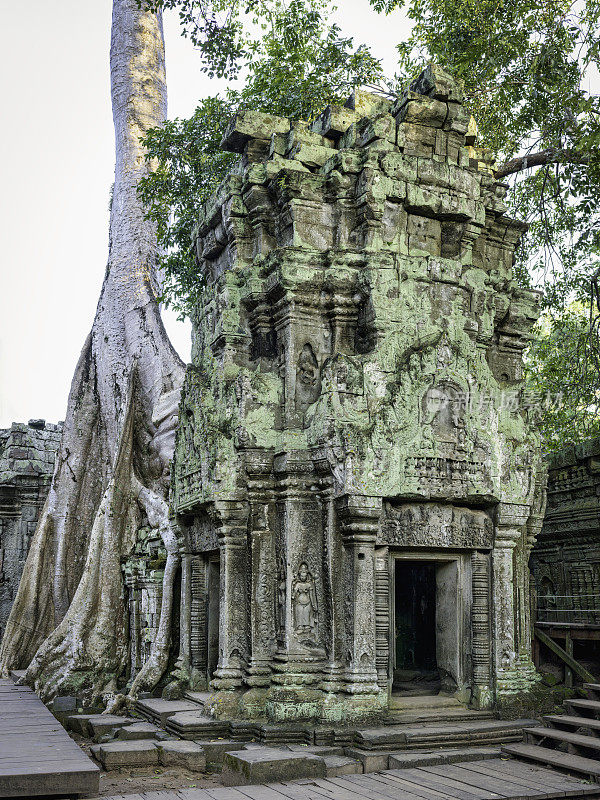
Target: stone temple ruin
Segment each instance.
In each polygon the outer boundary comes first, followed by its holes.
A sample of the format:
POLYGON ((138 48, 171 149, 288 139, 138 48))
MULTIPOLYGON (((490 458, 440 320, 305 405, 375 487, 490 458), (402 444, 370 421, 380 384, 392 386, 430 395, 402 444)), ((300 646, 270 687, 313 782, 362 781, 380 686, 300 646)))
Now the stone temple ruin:
POLYGON ((14 422, 10 428, 0 430, 0 635, 1 639, 19 583, 38 517, 48 492, 61 435, 62 424, 54 425, 41 420, 31 420, 28 424, 14 422))
POLYGON ((184 386, 173 478, 174 509, 182 536, 180 659, 197 687, 210 685, 215 715, 341 721, 386 710, 396 692, 420 686, 451 693, 478 708, 488 708, 531 686, 537 677, 531 659, 528 556, 543 519, 539 445, 522 407, 522 353, 538 314, 536 293, 518 288, 512 272, 513 252, 525 225, 505 216, 504 186, 494 180, 486 151, 478 150, 459 87, 437 68, 430 66, 396 102, 358 91, 345 107, 330 106, 311 125, 256 112, 239 112, 224 137, 224 148, 242 157, 200 216, 196 245, 202 288, 195 314, 193 355, 184 386))

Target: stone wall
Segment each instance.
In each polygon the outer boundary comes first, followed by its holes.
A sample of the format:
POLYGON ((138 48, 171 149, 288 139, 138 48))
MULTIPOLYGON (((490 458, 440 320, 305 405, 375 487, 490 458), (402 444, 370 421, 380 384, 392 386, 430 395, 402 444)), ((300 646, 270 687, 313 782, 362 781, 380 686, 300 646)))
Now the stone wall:
POLYGON ((600 623, 600 439, 594 439, 562 450, 548 457, 548 497, 543 526, 532 554, 531 563, 537 590, 541 621, 583 622, 600 623))
POLYGON ((184 387, 173 472, 173 503, 180 527, 183 556, 180 661, 193 685, 210 680, 215 714, 274 719, 348 720, 387 709, 393 678, 392 587, 396 558, 435 564, 438 609, 446 621, 436 636, 437 662, 445 689, 483 708, 528 688, 537 679, 531 657, 528 558, 544 512, 539 445, 522 402, 522 354, 539 311, 537 293, 519 288, 512 273, 514 250, 525 225, 506 216, 505 187, 494 179, 489 156, 476 146, 476 130, 462 104, 462 89, 437 67, 429 67, 405 94, 392 101, 357 90, 345 107, 330 106, 311 124, 250 112, 239 112, 224 135, 224 148, 241 154, 238 164, 200 214, 196 242, 200 295, 194 318, 193 352, 184 387))
POLYGON ((0 634, 1 638, 17 589, 39 514, 47 495, 61 436, 62 424, 54 425, 41 420, 32 420, 27 424, 14 422, 10 428, 0 430, 0 634))

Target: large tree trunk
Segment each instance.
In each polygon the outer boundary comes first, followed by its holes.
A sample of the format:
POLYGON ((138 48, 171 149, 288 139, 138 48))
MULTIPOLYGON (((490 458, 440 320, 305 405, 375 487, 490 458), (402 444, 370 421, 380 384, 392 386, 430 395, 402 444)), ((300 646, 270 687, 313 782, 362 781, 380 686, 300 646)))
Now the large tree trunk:
POLYGON ((112 694, 128 663, 121 559, 131 551, 141 523, 158 528, 168 552, 160 649, 138 685, 154 683, 167 662, 173 577, 178 559, 176 540, 169 525, 166 499, 179 395, 184 369, 164 330, 156 297, 158 290, 156 271, 157 244, 154 226, 146 220, 135 187, 148 168, 139 138, 166 119, 166 91, 162 16, 142 11, 134 0, 114 0, 110 57, 112 101, 116 144, 115 180, 110 216, 109 259, 94 322, 79 360, 72 383, 60 452, 49 495, 36 531, 0 651, 0 671, 28 667, 26 678, 46 700, 58 693, 82 693, 90 699, 112 694))

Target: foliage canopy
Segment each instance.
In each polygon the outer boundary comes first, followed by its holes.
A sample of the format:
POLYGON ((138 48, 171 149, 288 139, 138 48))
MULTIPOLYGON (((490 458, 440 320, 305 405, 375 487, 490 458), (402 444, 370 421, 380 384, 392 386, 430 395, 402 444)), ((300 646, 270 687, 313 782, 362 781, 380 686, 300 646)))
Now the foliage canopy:
MULTIPOLYGON (((201 101, 190 120, 175 120, 150 133, 146 140, 149 157, 158 159, 159 168, 140 187, 150 217, 158 222, 166 275, 165 299, 184 314, 192 307, 198 282, 191 246, 191 234, 200 204, 212 193, 232 163, 231 156, 219 151, 220 135, 234 109, 242 107, 308 120, 330 102, 344 101, 356 84, 394 93, 418 74, 425 62, 433 60, 464 82, 467 104, 478 123, 480 141, 497 160, 498 175, 511 183, 510 212, 531 224, 515 269, 522 284, 543 288, 544 321, 529 358, 528 376, 532 387, 567 398, 575 413, 566 413, 564 403, 547 405, 542 418, 549 448, 596 432, 599 373, 594 367, 598 352, 597 336, 585 336, 591 325, 580 304, 590 304, 590 283, 598 268, 600 245, 600 97, 589 89, 598 74, 600 51, 599 0, 410 0, 405 9, 412 24, 411 36, 398 44, 398 71, 386 82, 378 59, 363 45, 357 45, 329 20, 333 7, 329 0, 146 0, 147 7, 177 9, 184 31, 198 48, 202 69, 210 75, 230 79, 229 90, 201 101)), ((382 17, 404 6, 404 0, 368 0, 382 17)), ((592 306, 592 330, 598 327, 597 308, 592 306)))

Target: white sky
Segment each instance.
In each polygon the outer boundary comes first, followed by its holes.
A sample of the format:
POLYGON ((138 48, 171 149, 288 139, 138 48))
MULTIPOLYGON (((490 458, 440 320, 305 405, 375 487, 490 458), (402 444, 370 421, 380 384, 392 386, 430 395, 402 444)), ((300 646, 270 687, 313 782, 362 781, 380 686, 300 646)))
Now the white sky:
MULTIPOLYGON (((64 418, 73 369, 93 320, 107 258, 108 200, 114 172, 113 130, 110 104, 109 55, 111 0, 30 0, 26 3, 0 0, 3 40, 0 50, 0 73, 3 77, 3 121, 0 127, 0 427, 39 416, 53 422, 64 418)), ((215 85, 200 72, 198 58, 189 42, 180 36, 177 17, 171 12, 165 19, 166 52, 170 118, 190 116, 199 98, 215 91, 215 85)), ((336 17, 346 32, 371 45, 392 74, 394 70, 394 46, 408 31, 406 19, 397 12, 387 19, 374 13, 366 0, 340 0, 336 17)), ((189 328, 167 313, 165 321, 174 344, 184 360, 189 361, 189 328)))

